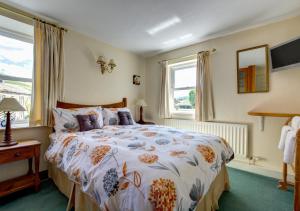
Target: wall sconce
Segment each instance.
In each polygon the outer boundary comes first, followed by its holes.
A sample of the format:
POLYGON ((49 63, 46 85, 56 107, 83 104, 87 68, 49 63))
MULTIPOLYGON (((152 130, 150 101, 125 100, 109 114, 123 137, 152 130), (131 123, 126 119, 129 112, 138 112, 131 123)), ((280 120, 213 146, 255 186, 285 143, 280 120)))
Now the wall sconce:
POLYGON ((103 75, 106 71, 107 72, 111 73, 117 65, 115 63, 113 59, 110 59, 108 63, 106 62, 104 57, 103 56, 99 56, 97 62, 96 60, 97 64, 101 65, 100 66, 101 72, 103 75))

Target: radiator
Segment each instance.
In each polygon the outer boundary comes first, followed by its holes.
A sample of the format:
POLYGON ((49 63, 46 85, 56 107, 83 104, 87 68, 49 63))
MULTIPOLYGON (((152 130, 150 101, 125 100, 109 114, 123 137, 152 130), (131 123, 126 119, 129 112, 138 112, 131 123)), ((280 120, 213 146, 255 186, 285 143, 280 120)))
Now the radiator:
POLYGON ((234 151, 236 159, 240 159, 238 158, 244 159, 248 157, 248 127, 246 124, 230 123, 205 122, 198 122, 189 120, 169 119, 164 119, 166 120, 161 120, 160 124, 176 128, 184 129, 189 130, 196 132, 208 134, 216 135, 225 139, 230 145, 234 151))

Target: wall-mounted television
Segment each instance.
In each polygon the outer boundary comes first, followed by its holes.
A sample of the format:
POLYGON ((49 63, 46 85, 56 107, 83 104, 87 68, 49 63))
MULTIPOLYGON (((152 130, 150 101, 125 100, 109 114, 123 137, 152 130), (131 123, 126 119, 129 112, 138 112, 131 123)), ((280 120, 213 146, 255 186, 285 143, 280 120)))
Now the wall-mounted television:
POLYGON ((270 49, 270 53, 272 66, 272 71, 278 71, 294 67, 299 65, 300 67, 300 37, 297 38, 289 41, 273 47, 270 49))

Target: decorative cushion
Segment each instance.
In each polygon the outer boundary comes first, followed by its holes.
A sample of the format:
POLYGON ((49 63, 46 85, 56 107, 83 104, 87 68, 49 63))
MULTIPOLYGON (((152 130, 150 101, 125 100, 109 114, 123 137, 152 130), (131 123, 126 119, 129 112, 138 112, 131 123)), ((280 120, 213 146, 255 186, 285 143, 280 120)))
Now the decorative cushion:
POLYGON ((119 125, 133 125, 133 120, 131 116, 130 112, 126 111, 118 111, 119 123, 119 125))
POLYGON ((76 117, 78 115, 89 115, 93 114, 97 116, 97 118, 100 128, 104 127, 103 126, 102 108, 100 107, 88 107, 86 108, 70 109, 54 108, 53 110, 53 114, 55 123, 54 128, 56 132, 76 132, 80 131, 80 129, 78 121, 76 117))
POLYGON ((130 113, 131 118, 133 122, 134 125, 135 123, 129 109, 127 108, 104 108, 103 111, 103 119, 104 125, 119 125, 120 120, 118 114, 119 111, 125 111, 130 113))
POLYGON ((91 115, 76 115, 76 117, 78 121, 80 129, 80 131, 88 131, 94 129, 100 129, 100 126, 98 121, 98 117, 94 114, 89 114, 91 115))

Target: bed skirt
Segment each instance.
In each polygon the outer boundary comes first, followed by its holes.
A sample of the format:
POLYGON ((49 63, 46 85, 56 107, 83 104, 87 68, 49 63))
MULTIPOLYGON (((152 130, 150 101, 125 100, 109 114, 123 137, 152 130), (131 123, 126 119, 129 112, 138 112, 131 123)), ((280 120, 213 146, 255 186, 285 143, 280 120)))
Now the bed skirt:
MULTIPOLYGON (((229 179, 226 166, 223 165, 218 175, 215 179, 206 195, 202 199, 198 204, 195 210, 198 211, 214 211, 218 209, 218 201, 223 191, 229 190, 229 179)), ((68 178, 66 174, 56 167, 50 163, 48 170, 49 176, 54 182, 60 191, 67 197, 70 195, 72 187, 72 182, 68 178)), ((100 209, 90 197, 86 194, 80 190, 80 186, 76 184, 75 193, 75 211, 82 211, 86 210, 93 211, 100 211, 100 209)))

